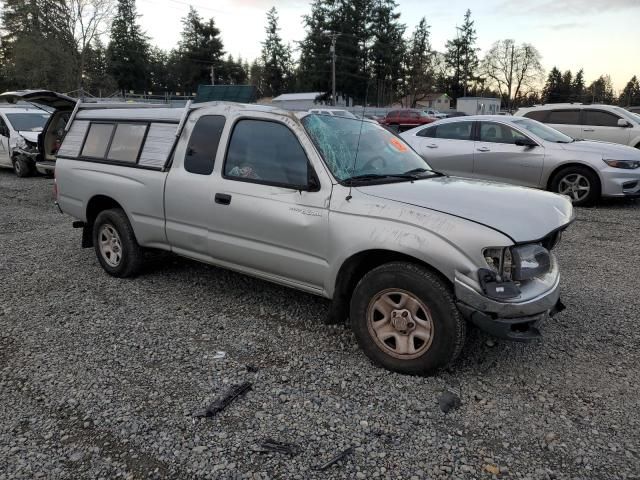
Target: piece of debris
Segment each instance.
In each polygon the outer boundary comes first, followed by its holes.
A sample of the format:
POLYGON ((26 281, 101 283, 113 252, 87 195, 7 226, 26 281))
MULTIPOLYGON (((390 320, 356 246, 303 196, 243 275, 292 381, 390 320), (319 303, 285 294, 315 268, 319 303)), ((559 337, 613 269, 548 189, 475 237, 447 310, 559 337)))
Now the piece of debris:
POLYGON ((459 397, 455 394, 449 391, 444 391, 438 398, 438 403, 441 409, 444 413, 448 413, 451 409, 455 410, 461 406, 461 401, 459 397))
POLYGON ((293 456, 297 455, 300 451, 300 447, 296 445, 288 443, 277 441, 269 438, 262 441, 257 445, 253 447, 252 450, 261 453, 275 452, 276 453, 287 454, 293 456))
POLYGON ((218 359, 222 359, 226 357, 226 352, 222 351, 217 351, 212 357, 212 358, 217 360, 218 359))
POLYGON ((342 460, 353 453, 353 447, 349 447, 325 463, 320 465, 317 465, 311 468, 317 471, 325 471, 333 465, 342 460))
POLYGON ((247 364, 245 367, 248 373, 256 373, 259 369, 258 367, 252 364, 247 364))
POLYGON ((223 397, 215 401, 205 409, 195 412, 193 417, 212 417, 223 410, 236 399, 252 389, 252 385, 249 381, 244 383, 231 387, 223 397))
POLYGON ((488 473, 495 475, 498 475, 500 472, 500 470, 498 466, 491 464, 486 464, 483 469, 488 473))

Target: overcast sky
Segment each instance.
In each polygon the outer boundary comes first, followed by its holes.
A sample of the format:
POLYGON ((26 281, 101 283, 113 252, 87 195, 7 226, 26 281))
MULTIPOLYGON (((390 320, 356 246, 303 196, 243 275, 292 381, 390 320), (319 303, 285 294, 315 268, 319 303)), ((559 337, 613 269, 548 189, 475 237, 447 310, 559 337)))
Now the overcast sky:
MULTIPOLYGON (((640 0, 398 0, 402 22, 408 25, 409 32, 424 15, 431 26, 433 48, 443 52, 446 40, 455 36, 455 26, 462 23, 464 13, 469 7, 475 20, 481 56, 496 40, 512 38, 519 42, 533 43, 542 54, 544 67, 548 70, 555 65, 562 70, 571 69, 574 73, 584 67, 587 83, 604 74, 611 75, 616 90, 620 90, 633 75, 640 75, 640 55, 637 50, 640 43, 640 0)), ((299 0, 146 0, 137 0, 141 24, 156 45, 164 49, 175 48, 182 26, 180 22, 192 4, 204 18, 213 17, 221 33, 226 52, 251 60, 259 56, 268 9, 275 5, 279 12, 282 37, 293 45, 305 36, 301 17, 310 10, 310 1, 299 0)))

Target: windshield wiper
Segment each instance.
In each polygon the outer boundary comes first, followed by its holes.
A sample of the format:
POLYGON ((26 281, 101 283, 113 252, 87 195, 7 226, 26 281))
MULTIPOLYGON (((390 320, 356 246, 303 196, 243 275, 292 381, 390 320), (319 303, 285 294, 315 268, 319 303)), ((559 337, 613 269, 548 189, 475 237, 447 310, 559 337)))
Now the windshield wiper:
POLYGON ((394 178, 409 180, 414 180, 418 178, 414 175, 408 174, 363 174, 350 177, 342 181, 346 184, 360 182, 365 182, 371 180, 375 180, 396 179, 394 178))
POLYGON ((419 178, 425 178, 425 176, 423 175, 417 175, 420 174, 424 174, 428 173, 429 175, 427 176, 441 176, 445 175, 441 173, 436 171, 423 168, 416 168, 411 170, 410 170, 403 173, 403 175, 413 175, 416 179, 419 178))

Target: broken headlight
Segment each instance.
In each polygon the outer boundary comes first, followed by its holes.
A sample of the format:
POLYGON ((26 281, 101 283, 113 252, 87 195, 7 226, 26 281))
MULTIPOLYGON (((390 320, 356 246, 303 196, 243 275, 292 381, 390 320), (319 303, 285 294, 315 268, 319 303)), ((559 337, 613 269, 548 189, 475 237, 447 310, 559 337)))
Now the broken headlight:
POLYGON ((548 250, 541 245, 537 244, 530 244, 513 248, 511 252, 513 258, 512 277, 515 281, 529 280, 543 275, 549 272, 551 268, 551 256, 548 250))
POLYGON ((505 282, 510 281, 519 281, 528 280, 548 273, 551 268, 551 257, 549 251, 541 245, 537 244, 530 244, 511 248, 486 248, 483 252, 484 257, 489 269, 495 273, 497 280, 505 282))

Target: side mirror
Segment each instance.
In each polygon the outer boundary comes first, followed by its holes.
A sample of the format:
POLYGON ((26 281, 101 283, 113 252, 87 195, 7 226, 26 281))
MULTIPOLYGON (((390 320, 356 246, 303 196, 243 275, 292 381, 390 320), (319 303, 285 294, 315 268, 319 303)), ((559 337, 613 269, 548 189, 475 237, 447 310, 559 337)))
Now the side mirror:
POLYGON ((514 141, 516 146, 529 147, 535 147, 539 145, 528 137, 524 137, 522 138, 518 138, 514 141))
POLYGON ((624 128, 631 127, 632 125, 625 119, 619 119, 618 122, 618 126, 624 128))

